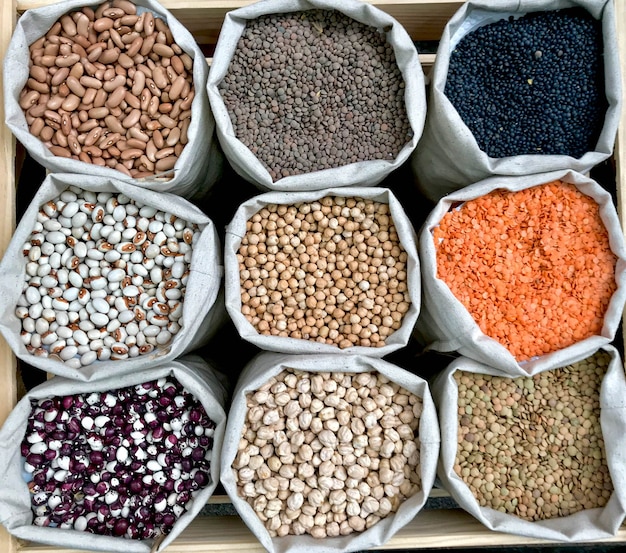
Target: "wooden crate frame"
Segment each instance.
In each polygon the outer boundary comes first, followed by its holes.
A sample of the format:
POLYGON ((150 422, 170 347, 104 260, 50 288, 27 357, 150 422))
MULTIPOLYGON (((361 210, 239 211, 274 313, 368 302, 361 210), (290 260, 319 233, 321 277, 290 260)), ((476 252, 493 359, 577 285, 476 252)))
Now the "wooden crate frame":
MULTIPOLYGON (((380 549, 392 549, 456 548, 536 545, 554 542, 490 531, 467 513, 459 509, 424 510, 380 549)), ((227 550, 233 552, 262 553, 266 551, 237 516, 197 517, 168 549, 168 553, 207 553, 227 550)), ((402 23, 414 40, 438 40, 447 21, 464 2, 457 0, 366 0, 392 15, 402 23)), ((254 0, 161 0, 162 5, 171 11, 194 35, 199 44, 210 46, 215 44, 226 12, 251 3, 254 0)), ((16 225, 17 171, 15 139, 4 122, 3 92, 0 88, 0 171, 2 192, 0 196, 0 256, 4 253, 16 225)), ((0 424, 2 424, 18 400, 18 377, 16 360, 6 342, 0 336, 0 424)), ((26 10, 54 3, 58 0, 0 0, 0 59, 3 59, 17 18, 26 10)), ((626 108, 622 113, 615 150, 617 201, 622 228, 626 230, 626 108)), ((79 553, 83 550, 58 548, 15 539, 0 525, 0 553, 79 553)), ((616 9, 623 87, 626 91, 626 0, 614 0, 616 9)), ((600 542, 604 544, 626 544, 626 526, 622 526, 615 537, 600 542)), ((424 54, 419 57, 426 70, 434 63, 434 55, 424 54)), ((228 502, 227 497, 213 497, 211 503, 228 502)), ((432 495, 447 495, 440 490, 434 490, 432 495)))

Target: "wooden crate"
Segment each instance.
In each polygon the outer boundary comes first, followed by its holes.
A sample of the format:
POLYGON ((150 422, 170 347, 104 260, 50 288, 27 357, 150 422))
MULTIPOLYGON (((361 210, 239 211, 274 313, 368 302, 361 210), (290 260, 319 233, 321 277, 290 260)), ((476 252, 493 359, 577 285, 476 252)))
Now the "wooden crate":
MULTIPOLYGON (((431 509, 423 511, 380 549, 397 549, 454 548, 536 545, 550 542, 490 531, 461 509, 431 509)), ((214 551, 241 551, 261 553, 265 550, 237 516, 198 517, 166 551, 170 553, 206 553, 214 551)), ((398 19, 415 41, 438 40, 446 23, 463 2, 458 0, 367 0, 398 19)), ((194 35, 199 43, 210 51, 217 39, 225 13, 248 4, 253 0, 161 0, 162 4, 172 12, 194 35)), ((0 110, 3 123, 0 129, 0 170, 2 190, 0 204, 0 256, 4 253, 16 224, 17 173, 19 169, 14 138, 4 122, 2 92, 0 88, 0 110)), ((0 425, 5 420, 18 398, 18 374, 16 360, 6 342, 0 336, 0 425)), ((4 57, 16 20, 24 11, 54 3, 59 0, 0 0, 0 59, 4 57)), ((622 114, 615 151, 617 201, 623 229, 626 229, 626 160, 626 114, 625 109, 622 114)), ((0 526, 0 553, 80 553, 75 549, 63 549, 15 539, 0 526)), ((624 90, 626 85, 626 2, 622 0, 615 0, 618 25, 619 47, 622 59, 624 90)), ((616 536, 601 543, 606 544, 626 544, 626 526, 622 526, 616 536)), ((434 61, 434 54, 421 54, 420 59, 426 73, 434 61)), ((212 503, 228 502, 228 497, 212 497, 212 503)), ((434 489, 432 496, 446 496, 445 491, 434 489)))

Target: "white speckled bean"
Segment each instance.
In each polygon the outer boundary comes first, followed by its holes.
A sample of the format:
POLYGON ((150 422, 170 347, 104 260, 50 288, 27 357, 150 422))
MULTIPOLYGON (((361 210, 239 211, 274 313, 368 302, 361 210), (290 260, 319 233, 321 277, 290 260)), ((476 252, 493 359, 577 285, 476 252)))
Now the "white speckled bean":
POLYGON ((88 337, 86 332, 80 329, 74 331, 73 336, 75 342, 81 345, 88 345, 89 343, 89 337, 88 337))
POLYGON ((59 231, 51 231, 53 232, 48 232, 46 236, 46 241, 52 244, 61 244, 65 243, 66 239, 66 235, 63 232, 59 231))
POLYGON ((123 288, 122 292, 125 297, 134 297, 138 296, 140 292, 138 287, 133 285, 130 285, 123 288))
POLYGON ((99 328, 104 327, 109 323, 109 319, 107 315, 103 313, 95 312, 97 313, 92 313, 89 318, 94 325, 99 328))
POLYGON ((73 287, 66 289, 63 293, 63 298, 70 302, 74 301, 78 298, 79 290, 78 288, 73 287))
POLYGON ((106 314, 110 311, 110 306, 108 302, 103 298, 96 298, 94 299, 93 299, 91 304, 92 304, 96 311, 100 313, 106 314))
POLYGON ((79 273, 75 271, 70 271, 68 274, 68 279, 71 285, 75 287, 76 288, 81 288, 83 284, 83 280, 79 273))
POLYGON ((77 355, 77 347, 75 346, 70 345, 66 345, 59 354, 60 357, 65 361, 69 360, 77 355))
POLYGON ((26 289, 25 294, 26 300, 27 300, 29 304, 35 304, 40 302, 41 300, 41 295, 39 291, 36 287, 30 286, 26 289))
POLYGON ((74 253, 77 257, 82 258, 86 257, 87 253, 87 246, 84 242, 80 241, 75 244, 75 245, 73 249, 74 253))

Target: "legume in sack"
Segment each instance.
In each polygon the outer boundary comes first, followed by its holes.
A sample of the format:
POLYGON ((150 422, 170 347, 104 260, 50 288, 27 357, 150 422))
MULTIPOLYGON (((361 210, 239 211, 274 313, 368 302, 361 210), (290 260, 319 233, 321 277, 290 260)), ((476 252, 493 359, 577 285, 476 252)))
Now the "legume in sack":
POLYGON ((420 235, 420 255, 424 293, 424 308, 416 329, 418 340, 428 347, 442 351, 454 351, 512 374, 533 373, 541 368, 557 366, 611 341, 617 331, 624 303, 625 254, 624 240, 611 196, 592 180, 572 172, 555 172, 531 177, 494 177, 458 191, 441 200, 427 218, 420 235))
POLYGON ((220 456, 226 421, 224 409, 226 392, 217 373, 198 356, 185 356, 178 360, 95 382, 81 382, 55 377, 29 391, 14 408, 0 431, 0 519, 7 530, 17 538, 60 547, 73 547, 110 552, 154 553, 166 549, 200 511, 219 483, 220 456))
POLYGON ((220 142, 226 157, 237 173, 263 190, 302 191, 327 188, 329 181, 334 186, 373 186, 408 159, 421 135, 426 109, 423 74, 414 44, 402 26, 394 19, 376 7, 353 0, 279 0, 271 3, 256 3, 227 13, 215 50, 207 87, 220 142))
POLYGON ((244 370, 234 393, 222 462, 222 483, 242 518, 268 551, 283 552, 298 551, 305 547, 314 551, 355 551, 380 546, 420 511, 432 486, 438 455, 438 430, 435 411, 424 380, 385 361, 363 356, 346 356, 338 366, 336 355, 286 355, 263 353, 254 358, 244 370))
POLYGON ((501 0, 469 0, 460 7, 444 28, 431 78, 428 112, 423 134, 410 162, 419 191, 435 203, 445 195, 491 176, 517 176, 570 169, 584 174, 612 155, 622 106, 621 71, 618 54, 614 4, 611 0, 501 0))
POLYGON ((626 382, 619 354, 611 345, 569 364, 527 376, 513 377, 464 357, 459 357, 433 381, 433 392, 438 408, 442 433, 441 461, 438 474, 442 483, 459 505, 492 530, 551 540, 572 541, 606 539, 617 532, 624 517, 623 497, 625 468, 620 448, 626 420, 624 397, 626 382))

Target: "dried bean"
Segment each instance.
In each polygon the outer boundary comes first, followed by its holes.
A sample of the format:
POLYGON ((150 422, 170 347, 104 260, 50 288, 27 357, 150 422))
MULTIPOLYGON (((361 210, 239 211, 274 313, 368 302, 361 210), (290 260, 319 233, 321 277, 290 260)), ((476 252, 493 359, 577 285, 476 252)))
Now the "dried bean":
MULTIPOLYGON (((247 394, 247 416, 233 469, 239 495, 250 504, 272 536, 307 533, 315 537, 338 533, 331 524, 339 517, 348 522, 342 533, 361 532, 379 520, 397 511, 402 501, 421 490, 419 466, 419 439, 417 430, 421 413, 421 399, 377 373, 354 374, 321 372, 311 373, 287 368, 255 392, 247 394), (303 418, 294 419, 288 408, 302 398, 303 388, 310 386, 314 399, 310 402, 332 403, 335 398, 352 396, 353 402, 346 402, 344 425, 340 429, 362 421, 359 416, 363 392, 388 386, 393 394, 382 397, 380 409, 381 417, 409 406, 412 417, 407 426, 409 430, 402 439, 397 433, 387 440, 396 444, 400 452, 393 457, 393 469, 389 458, 376 462, 381 450, 372 437, 368 450, 358 447, 355 441, 346 442, 342 449, 336 448, 336 433, 321 425, 318 430, 311 430, 313 419, 305 424, 303 418), (384 486, 381 482, 388 479, 398 481, 398 486, 384 486), (285 490, 284 494, 277 497, 275 490, 285 490), (293 426, 288 426, 289 421, 299 421, 293 426), (334 514, 329 525, 328 513, 334 514), (267 447, 267 464, 263 451, 267 447), (339 484, 333 484, 333 474, 339 484), (406 449, 410 456, 402 455, 406 449)), ((386 430, 377 422, 370 429, 371 435, 384 434, 386 430)), ((336 419, 326 419, 325 425, 336 419)))
MULTIPOLYGON (((27 270, 22 295, 16 308, 18 314, 22 305, 28 305, 36 317, 22 318, 23 330, 30 335, 27 347, 43 349, 44 354, 58 353, 61 359, 77 368, 97 359, 66 347, 71 345, 57 337, 69 338, 64 335, 45 337, 50 323, 67 328, 71 314, 73 324, 90 323, 90 327, 81 330, 99 329, 96 339, 113 340, 119 344, 96 358, 102 359, 119 359, 149 353, 155 347, 166 346, 180 329, 180 319, 192 244, 198 228, 161 211, 143 206, 119 194, 104 193, 94 194, 71 187, 54 200, 43 206, 38 215, 38 224, 43 230, 34 230, 24 248, 27 263, 33 263, 32 270, 27 270), (147 237, 138 226, 137 213, 142 213, 147 226, 158 223, 162 229, 165 221, 177 221, 169 235, 160 240, 159 233, 147 237), (132 333, 125 329, 147 319, 167 329, 154 336, 143 334, 143 327, 132 333), (145 306, 151 298, 152 303, 144 310, 133 313, 131 318, 115 318, 120 311, 131 311, 139 297, 145 306), (165 255, 161 255, 161 242, 166 243, 175 264, 169 264, 165 255), (144 264, 149 262, 154 266, 149 278, 144 264), (146 347, 133 349, 139 336, 146 347)), ((97 156, 103 153, 93 145, 97 140, 102 127, 95 127, 86 137, 82 150, 75 133, 68 136, 68 148, 55 147, 59 155, 84 154, 97 156)), ((127 147, 120 154, 131 161, 142 155, 143 149, 127 147)), ((102 139, 110 140, 110 134, 102 139)))
MULTIPOLYGON (((107 3, 102 4, 94 11, 87 7, 63 16, 52 26, 47 34, 31 46, 31 74, 20 97, 20 103, 32 134, 39 137, 54 154, 100 165, 105 163, 101 153, 92 157, 78 148, 73 140, 71 149, 65 137, 69 136, 70 127, 66 121, 63 127, 56 116, 48 116, 44 122, 55 130, 62 128, 62 134, 51 132, 41 125, 40 119, 46 110, 56 112, 62 109, 73 123, 76 114, 82 123, 72 124, 81 133, 90 131, 96 126, 102 129, 102 136, 118 132, 122 138, 137 138, 130 133, 138 130, 146 143, 160 127, 175 128, 189 116, 190 98, 193 98, 192 61, 175 42, 165 22, 149 13, 137 17, 135 6, 130 2, 116 2, 112 7, 107 3), (164 102, 163 110, 159 111, 161 95, 167 97, 175 82, 174 97, 189 100, 189 106, 175 111, 164 102), (173 58, 179 71, 171 67, 173 58), (88 119, 94 120, 84 126, 88 119)), ((177 160, 187 142, 186 133, 185 140, 170 140, 177 146, 170 159, 157 169, 155 162, 145 164, 140 157, 124 153, 111 142, 105 155, 107 165, 130 175, 145 177, 161 171, 168 171, 177 160)))
POLYGON ((399 239, 387 204, 358 198, 325 197, 318 201, 299 203, 295 205, 267 205, 248 220, 238 253, 242 306, 242 313, 260 334, 304 339, 346 348, 354 346, 381 347, 392 333, 399 328, 411 303, 407 287, 407 255, 399 239))
MULTIPOLYGON (((202 404, 174 378, 169 377, 133 386, 100 393, 80 394, 32 400, 31 411, 21 446, 25 459, 22 467, 30 476, 29 488, 34 525, 56 527, 131 539, 155 539, 168 534, 176 521, 188 508, 198 493, 210 483, 210 478, 215 422, 209 418, 202 404), (193 424, 182 424, 181 420, 192 420, 193 424), (168 405, 163 405, 168 398, 174 398, 168 405)), ((84 352, 83 357, 91 363, 97 356, 106 357, 105 349, 84 352)), ((63 351, 80 349, 74 345, 63 351)))

